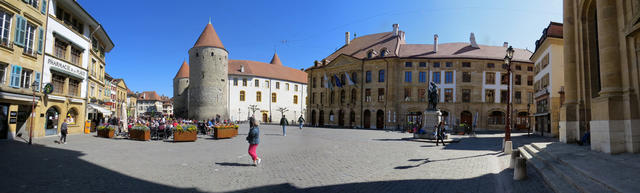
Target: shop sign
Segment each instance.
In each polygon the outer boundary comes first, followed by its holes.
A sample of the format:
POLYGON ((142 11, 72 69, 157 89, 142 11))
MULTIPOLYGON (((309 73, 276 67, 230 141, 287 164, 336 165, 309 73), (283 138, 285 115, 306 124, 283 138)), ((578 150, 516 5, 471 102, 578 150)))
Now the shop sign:
POLYGON ((69 75, 84 79, 84 77, 86 77, 87 72, 84 70, 80 68, 63 61, 54 58, 48 57, 47 60, 47 64, 51 66, 54 70, 60 71, 69 75))

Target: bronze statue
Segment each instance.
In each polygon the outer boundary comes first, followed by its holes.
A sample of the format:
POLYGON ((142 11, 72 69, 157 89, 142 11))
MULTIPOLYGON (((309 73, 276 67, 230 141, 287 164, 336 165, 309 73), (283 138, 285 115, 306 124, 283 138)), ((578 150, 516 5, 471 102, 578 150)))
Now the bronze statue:
POLYGON ((426 110, 437 110, 436 107, 439 101, 438 87, 434 82, 430 82, 430 86, 428 92, 428 109, 426 110))

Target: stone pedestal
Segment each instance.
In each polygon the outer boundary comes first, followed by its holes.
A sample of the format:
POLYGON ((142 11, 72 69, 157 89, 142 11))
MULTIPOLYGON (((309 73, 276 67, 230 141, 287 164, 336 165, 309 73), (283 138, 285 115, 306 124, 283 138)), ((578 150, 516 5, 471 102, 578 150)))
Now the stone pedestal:
POLYGON ((513 179, 516 180, 523 180, 527 178, 526 161, 526 159, 522 157, 517 157, 516 160, 514 171, 514 175, 513 179))
POLYGON ((503 150, 505 154, 511 154, 513 150, 513 148, 512 141, 504 141, 503 146, 503 150))
POLYGON ((435 140, 436 138, 434 134, 436 130, 436 127, 442 119, 442 113, 438 110, 428 110, 424 112, 424 115, 422 124, 422 128, 425 132, 424 134, 420 134, 414 133, 414 138, 427 139, 435 140))

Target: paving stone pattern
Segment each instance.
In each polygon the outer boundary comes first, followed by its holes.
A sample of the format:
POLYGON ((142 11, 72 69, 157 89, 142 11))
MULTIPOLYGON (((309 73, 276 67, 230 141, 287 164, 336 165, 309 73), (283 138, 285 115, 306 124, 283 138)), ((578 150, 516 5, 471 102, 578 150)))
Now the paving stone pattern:
MULTIPOLYGON (((250 192, 537 192, 550 192, 537 175, 532 175, 525 181, 516 182, 512 181, 513 171, 506 168, 509 156, 500 153, 502 134, 480 134, 475 137, 451 136, 461 138, 460 143, 453 143, 443 147, 431 143, 407 140, 412 134, 384 131, 344 129, 310 128, 300 130, 296 127, 288 127, 287 136, 282 136, 281 127, 273 125, 262 125, 258 154, 264 161, 259 167, 252 166, 247 151, 248 145, 245 139, 248 130, 247 125, 242 125, 239 131, 240 135, 232 139, 215 140, 208 136, 199 136, 198 141, 177 143, 162 141, 135 141, 124 139, 108 139, 96 137, 92 134, 68 135, 68 144, 61 145, 54 142, 57 138, 40 138, 35 140, 36 145, 30 146, 20 142, 5 141, 0 143, 1 164, 0 177, 0 192, 250 192)), ((514 141, 543 141, 547 138, 521 136, 514 133, 514 141)))

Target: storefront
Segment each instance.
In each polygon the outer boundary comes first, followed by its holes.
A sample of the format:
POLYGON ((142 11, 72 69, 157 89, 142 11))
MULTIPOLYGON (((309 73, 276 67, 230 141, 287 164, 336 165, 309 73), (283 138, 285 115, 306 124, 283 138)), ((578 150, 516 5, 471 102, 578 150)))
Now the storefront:
POLYGON ((46 54, 45 57, 45 63, 43 77, 44 83, 49 83, 53 86, 52 93, 46 95, 45 101, 47 118, 46 124, 43 128, 47 134, 57 134, 62 123, 65 119, 69 121, 68 129, 70 133, 81 133, 84 129, 86 99, 82 96, 86 96, 86 84, 87 70, 74 65, 46 54))

